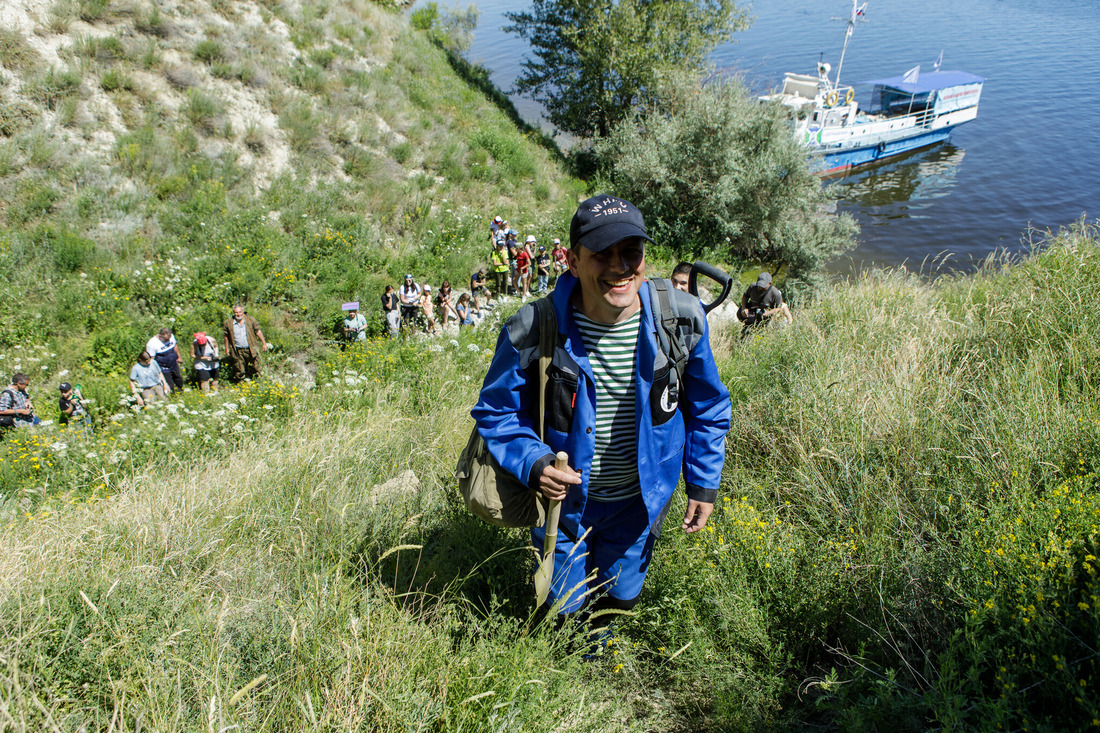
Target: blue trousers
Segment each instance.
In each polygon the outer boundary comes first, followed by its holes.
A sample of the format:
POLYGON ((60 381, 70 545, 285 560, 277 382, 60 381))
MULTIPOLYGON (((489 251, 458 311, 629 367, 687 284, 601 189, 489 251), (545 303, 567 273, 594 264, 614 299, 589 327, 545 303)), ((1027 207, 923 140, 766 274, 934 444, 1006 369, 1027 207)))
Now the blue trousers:
MULTIPOLYGON (((560 599, 565 599, 558 611, 563 614, 576 612, 585 607, 591 599, 605 594, 618 601, 633 601, 640 593, 651 560, 655 536, 650 530, 648 514, 640 494, 631 498, 610 502, 588 501, 581 519, 581 536, 569 537, 560 527, 555 552, 555 564, 548 601, 551 605, 560 599)), ((541 554, 546 528, 534 528, 532 532, 532 543, 541 554)))

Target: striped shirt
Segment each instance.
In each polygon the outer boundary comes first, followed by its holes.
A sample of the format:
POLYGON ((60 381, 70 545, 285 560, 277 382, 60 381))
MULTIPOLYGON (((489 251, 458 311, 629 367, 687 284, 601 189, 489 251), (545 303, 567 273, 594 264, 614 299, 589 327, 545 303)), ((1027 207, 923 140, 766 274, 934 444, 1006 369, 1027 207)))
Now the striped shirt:
POLYGON ((589 498, 596 501, 613 501, 637 495, 640 491, 637 463, 637 450, 635 416, 635 382, 636 350, 641 319, 640 310, 626 320, 615 324, 600 323, 587 318, 574 309, 573 314, 589 358, 594 378, 596 398, 595 451, 589 477, 589 498))

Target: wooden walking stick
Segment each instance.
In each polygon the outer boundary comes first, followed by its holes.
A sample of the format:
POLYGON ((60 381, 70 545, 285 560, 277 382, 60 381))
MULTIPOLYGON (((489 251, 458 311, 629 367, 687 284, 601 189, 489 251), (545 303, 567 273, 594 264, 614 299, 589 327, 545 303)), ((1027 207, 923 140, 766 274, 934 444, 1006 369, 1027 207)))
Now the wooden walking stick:
MULTIPOLYGON (((536 607, 543 606, 548 596, 554 571, 554 559, 560 514, 560 500, 550 500, 548 510, 542 557, 534 577, 534 583, 536 595, 536 607)), ((568 456, 564 451, 556 453, 555 468, 559 470, 565 470, 568 465, 568 456)))

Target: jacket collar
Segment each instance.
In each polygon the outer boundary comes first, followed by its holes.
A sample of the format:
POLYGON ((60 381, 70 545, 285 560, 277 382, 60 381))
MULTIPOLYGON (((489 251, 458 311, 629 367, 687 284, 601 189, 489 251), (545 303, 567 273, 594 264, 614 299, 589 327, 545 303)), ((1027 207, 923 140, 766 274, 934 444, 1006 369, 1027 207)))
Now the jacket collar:
MULTIPOLYGON (((573 320, 572 315, 571 298, 578 281, 571 273, 566 272, 559 276, 552 294, 552 301, 559 324, 572 324, 573 320)), ((650 286, 647 279, 638 291, 641 300, 642 322, 642 333, 653 332, 654 328, 650 303, 650 286)), ((564 325, 559 325, 558 332, 569 333, 564 325)))

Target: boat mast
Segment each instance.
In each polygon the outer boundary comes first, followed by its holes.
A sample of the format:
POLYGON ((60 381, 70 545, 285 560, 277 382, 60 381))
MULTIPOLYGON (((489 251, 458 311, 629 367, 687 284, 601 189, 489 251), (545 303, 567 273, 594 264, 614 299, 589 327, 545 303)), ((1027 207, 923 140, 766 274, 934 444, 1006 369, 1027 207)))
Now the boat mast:
POLYGON ((864 18, 864 11, 867 5, 866 1, 862 6, 857 5, 858 0, 852 0, 852 7, 847 26, 842 51, 838 65, 836 75, 836 80, 833 86, 834 91, 839 88, 840 75, 849 41, 853 34, 854 28, 856 23, 864 18))

